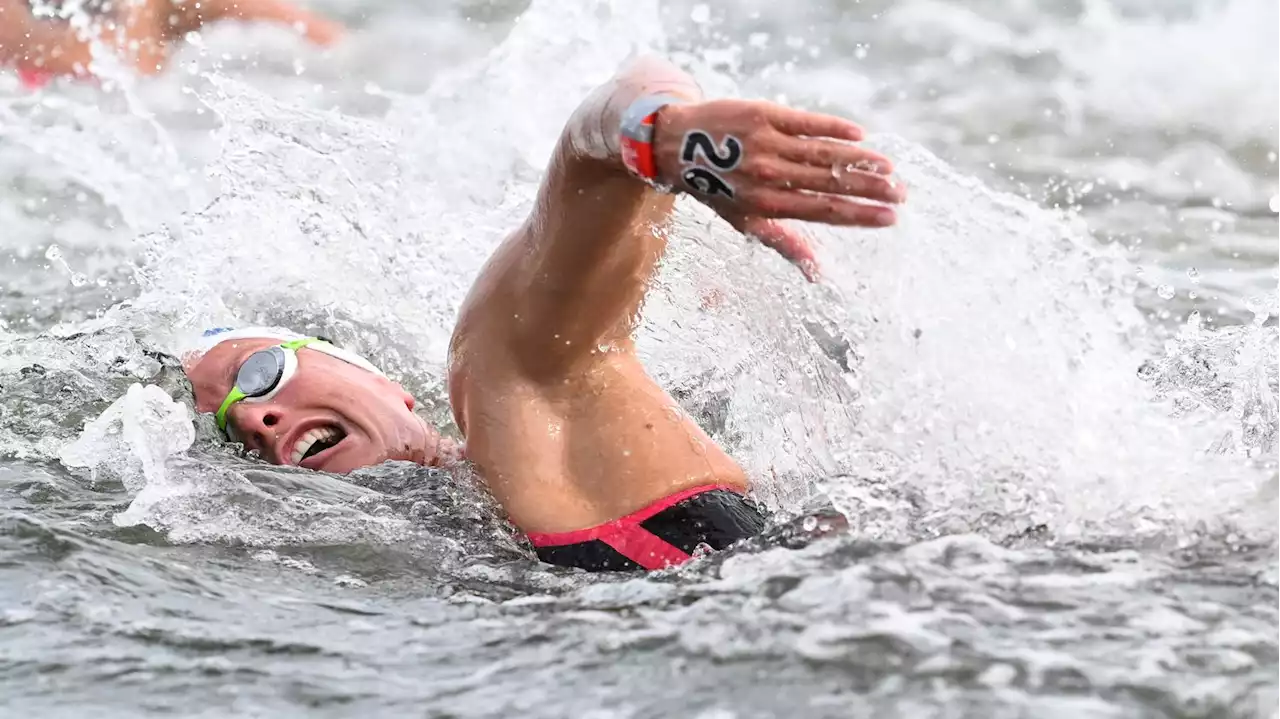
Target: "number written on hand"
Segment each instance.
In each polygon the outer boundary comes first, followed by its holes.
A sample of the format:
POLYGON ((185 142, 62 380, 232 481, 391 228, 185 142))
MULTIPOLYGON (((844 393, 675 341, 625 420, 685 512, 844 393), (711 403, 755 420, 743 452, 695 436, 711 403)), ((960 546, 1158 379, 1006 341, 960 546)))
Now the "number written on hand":
POLYGON ((727 134, 718 148, 708 134, 700 130, 692 130, 686 134, 682 152, 682 159, 684 163, 693 163, 699 155, 707 162, 716 168, 726 171, 736 168, 743 158, 743 144, 735 137, 727 134))
POLYGON ((719 195, 729 199, 734 198, 734 191, 732 187, 714 172, 706 168, 698 167, 693 167, 685 170, 682 175, 683 182, 695 192, 712 197, 719 195))

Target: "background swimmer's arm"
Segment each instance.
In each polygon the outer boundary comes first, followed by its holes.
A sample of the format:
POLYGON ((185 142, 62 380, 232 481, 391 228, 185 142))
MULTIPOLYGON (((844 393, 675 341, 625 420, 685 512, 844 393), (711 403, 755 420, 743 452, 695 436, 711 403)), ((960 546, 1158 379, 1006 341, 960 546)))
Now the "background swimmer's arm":
MULTIPOLYGON (((26 0, 0 0, 0 62, 61 74, 87 75, 93 59, 91 44, 81 32, 64 21, 34 17, 26 0)), ((164 27, 168 20, 170 6, 168 0, 148 0, 144 3, 130 4, 121 16, 94 18, 93 31, 107 47, 117 48, 121 46, 129 48, 129 58, 142 73, 153 74, 161 70, 166 54, 164 27)))
MULTIPOLYGON (((138 3, 125 3, 123 13, 94 18, 93 30, 104 46, 124 52, 140 73, 155 74, 163 70, 173 43, 205 23, 224 18, 272 21, 300 28, 312 42, 327 44, 338 38, 340 26, 293 5, 275 0, 248 0, 244 2, 221 0, 175 4, 169 0, 146 0, 138 3)), ((91 44, 80 32, 64 21, 35 18, 26 0, 0 0, 0 63, 40 69, 57 74, 87 75, 93 59, 91 44)))
POLYGON ((88 46, 78 38, 74 30, 64 23, 44 20, 34 17, 27 0, 0 0, 0 64, 31 68, 40 68, 61 74, 84 73, 91 59, 88 46))

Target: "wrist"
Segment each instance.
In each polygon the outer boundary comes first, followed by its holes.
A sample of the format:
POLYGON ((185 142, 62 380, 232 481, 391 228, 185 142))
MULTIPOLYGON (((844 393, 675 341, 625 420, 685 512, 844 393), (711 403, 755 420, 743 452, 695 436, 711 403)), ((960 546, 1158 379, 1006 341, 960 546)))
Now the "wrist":
POLYGON ((662 179, 659 175, 655 146, 658 124, 662 115, 676 106, 686 101, 673 95, 661 94, 648 94, 635 99, 622 115, 619 128, 619 143, 622 162, 631 174, 656 187, 663 187, 662 179))

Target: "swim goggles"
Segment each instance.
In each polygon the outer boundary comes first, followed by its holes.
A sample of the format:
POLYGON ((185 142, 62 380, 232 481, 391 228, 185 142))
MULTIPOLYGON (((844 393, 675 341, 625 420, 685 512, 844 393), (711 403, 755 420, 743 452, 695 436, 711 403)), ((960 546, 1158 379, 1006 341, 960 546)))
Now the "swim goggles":
POLYGON ((298 368, 297 351, 303 347, 320 352, 380 376, 386 376, 366 359, 317 337, 310 337, 285 342, 254 352, 243 361, 238 369, 235 382, 217 412, 216 417, 219 428, 228 433, 227 413, 234 404, 241 401, 254 402, 270 401, 296 375, 298 368))

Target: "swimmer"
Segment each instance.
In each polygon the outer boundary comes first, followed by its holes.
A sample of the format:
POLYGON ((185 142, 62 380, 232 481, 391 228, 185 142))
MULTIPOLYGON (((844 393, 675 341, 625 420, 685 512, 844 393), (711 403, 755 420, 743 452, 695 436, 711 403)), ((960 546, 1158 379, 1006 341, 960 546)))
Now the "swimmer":
POLYGON ((154 76, 163 70, 171 54, 186 34, 213 22, 228 20, 275 22, 294 28, 312 42, 329 46, 341 36, 341 28, 336 23, 282 0, 123 0, 85 3, 85 8, 93 20, 92 27, 81 29, 64 20, 39 17, 32 11, 31 0, 0 0, 0 66, 14 66, 28 85, 38 85, 58 75, 86 77, 91 74, 95 45, 111 49, 141 74, 154 76))
POLYGON ((213 330, 200 350, 183 359, 201 412, 212 413, 233 437, 271 462, 339 473, 397 458, 434 466, 459 461, 463 454, 545 562, 594 570, 656 569, 681 563, 702 548, 719 549, 761 531, 765 519, 747 499, 747 475, 643 369, 631 335, 651 278, 668 242, 662 228, 672 215, 675 193, 688 193, 708 205, 736 229, 782 254, 815 282, 820 268, 805 235, 779 220, 794 219, 843 226, 886 227, 897 222, 893 206, 906 198, 888 159, 857 144, 864 131, 847 120, 759 101, 705 100, 691 77, 661 59, 647 57, 631 62, 578 106, 560 136, 530 215, 489 258, 460 310, 448 357, 449 401, 466 449, 452 443, 413 412, 414 398, 369 362, 321 340, 271 329, 213 330))

